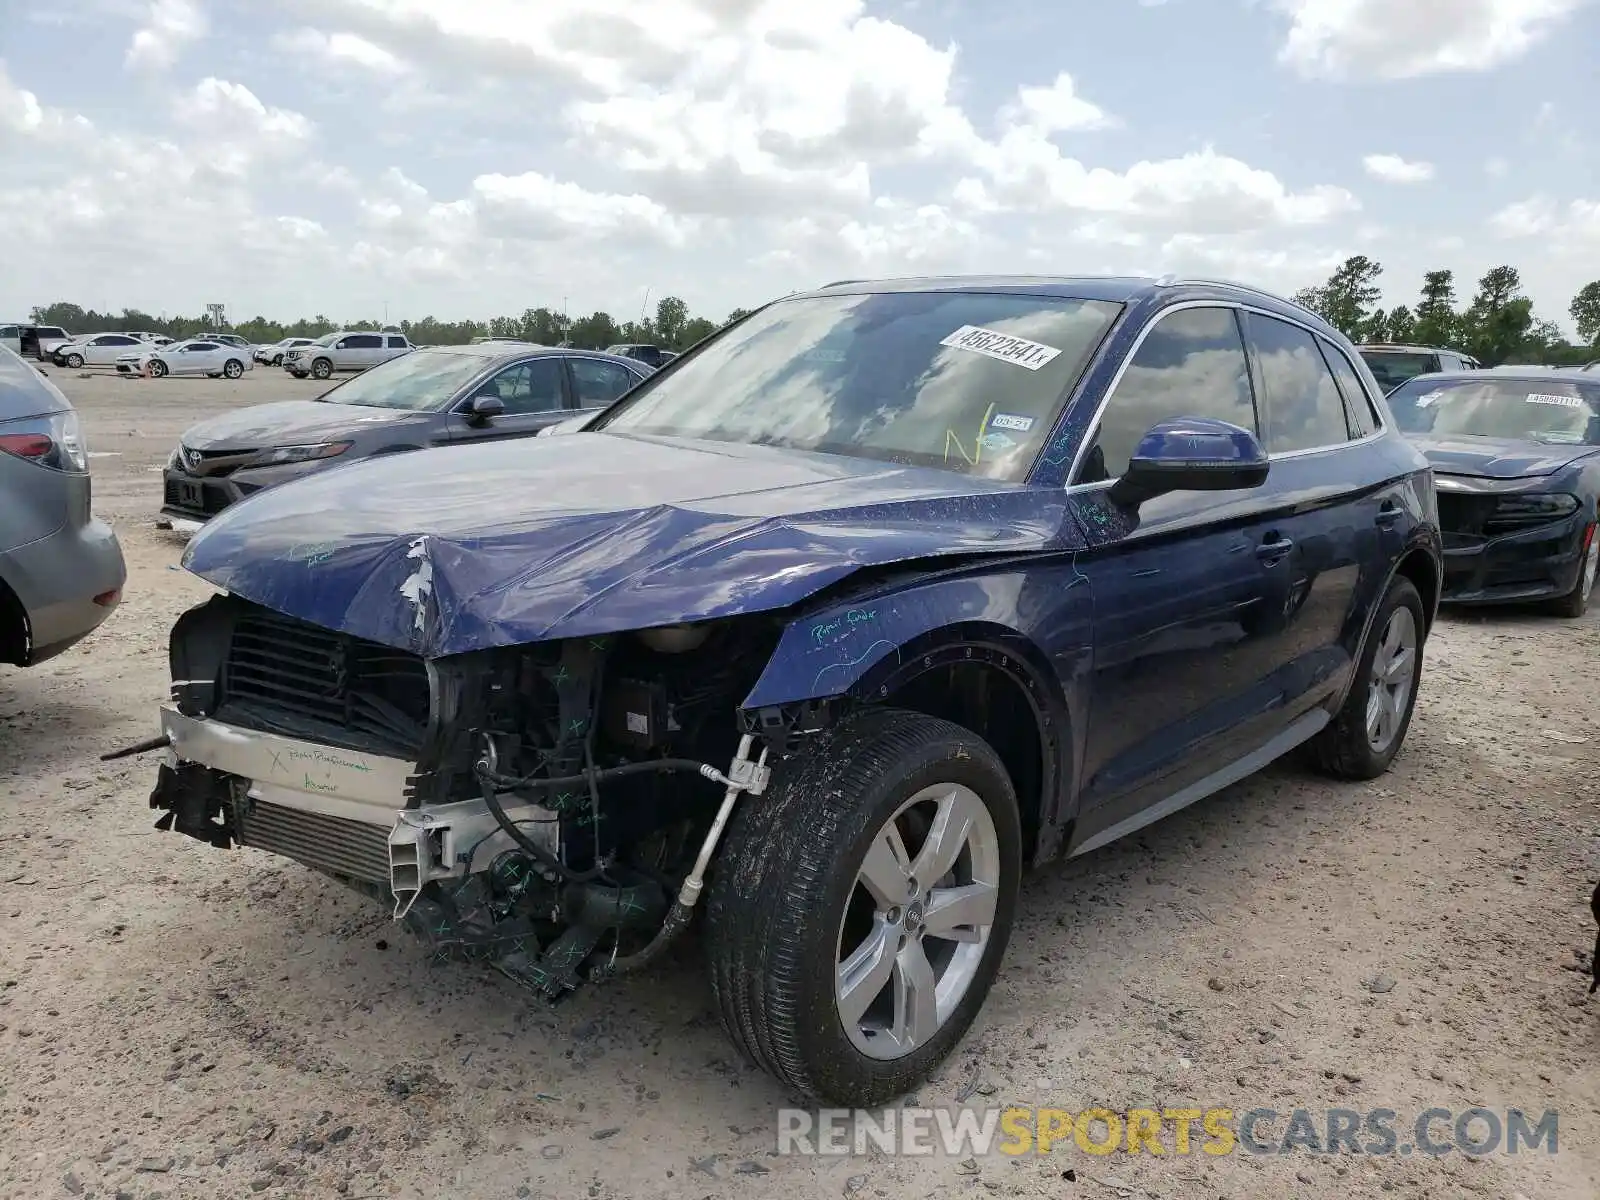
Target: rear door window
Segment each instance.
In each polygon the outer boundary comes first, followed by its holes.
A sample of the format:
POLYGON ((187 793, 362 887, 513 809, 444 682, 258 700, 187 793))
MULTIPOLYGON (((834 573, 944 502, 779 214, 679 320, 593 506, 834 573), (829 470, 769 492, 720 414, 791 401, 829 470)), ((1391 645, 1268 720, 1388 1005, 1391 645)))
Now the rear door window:
POLYGON ((387 344, 388 348, 401 349, 406 348, 408 343, 404 337, 391 336, 387 340, 387 344))
POLYGON ((1343 444, 1352 437, 1342 397, 1312 332, 1284 321, 1250 312, 1247 323, 1262 382, 1265 447, 1271 455, 1343 444))
POLYGON ((1359 374, 1342 351, 1326 340, 1319 340, 1321 349, 1345 399, 1348 419, 1354 436, 1363 437, 1375 432, 1381 425, 1373 399, 1361 381, 1359 374))
POLYGON ((638 377, 619 364, 575 357, 569 359, 578 407, 591 407, 609 404, 634 384, 638 377))

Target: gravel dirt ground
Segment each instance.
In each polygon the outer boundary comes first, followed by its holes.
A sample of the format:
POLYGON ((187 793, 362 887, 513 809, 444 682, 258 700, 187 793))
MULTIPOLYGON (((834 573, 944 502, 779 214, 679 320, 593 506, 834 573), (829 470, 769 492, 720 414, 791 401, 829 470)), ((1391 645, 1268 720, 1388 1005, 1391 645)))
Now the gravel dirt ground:
POLYGON ((1586 904, 1600 868, 1600 614, 1579 622, 1522 614, 1443 616, 1429 644, 1417 718, 1393 773, 1369 785, 1332 785, 1285 763, 1114 846, 1032 876, 1004 971, 978 1024, 920 1101, 1061 1106, 1396 1109, 1401 1127, 1425 1108, 1559 1111, 1559 1153, 1472 1156, 1178 1155, 1096 1157, 1066 1143, 1047 1156, 802 1158, 774 1154, 780 1091, 737 1059, 716 1025, 692 944, 651 975, 590 990, 549 1011, 487 968, 432 965, 375 907, 301 867, 254 851, 219 852, 151 828, 152 757, 101 765, 97 753, 149 736, 167 683, 165 642, 172 619, 209 589, 177 568, 182 538, 153 528, 162 464, 184 426, 217 410, 322 390, 263 369, 240 381, 139 381, 51 372, 81 410, 91 443, 98 511, 116 523, 131 567, 126 602, 98 635, 40 670, 0 672, 0 1188, 5 1197, 646 1197, 819 1196, 1478 1197, 1591 1200, 1600 1193, 1600 997, 1586 1001, 1584 971, 1595 931, 1586 904))

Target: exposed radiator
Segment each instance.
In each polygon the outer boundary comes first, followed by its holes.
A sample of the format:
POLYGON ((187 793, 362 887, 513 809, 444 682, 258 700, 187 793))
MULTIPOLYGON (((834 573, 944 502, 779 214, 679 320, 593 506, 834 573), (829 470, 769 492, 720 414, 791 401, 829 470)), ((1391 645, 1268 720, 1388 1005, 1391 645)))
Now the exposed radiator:
POLYGON ((236 826, 239 843, 288 857, 305 865, 334 874, 387 885, 389 878, 388 827, 306 812, 247 799, 238 805, 236 826))

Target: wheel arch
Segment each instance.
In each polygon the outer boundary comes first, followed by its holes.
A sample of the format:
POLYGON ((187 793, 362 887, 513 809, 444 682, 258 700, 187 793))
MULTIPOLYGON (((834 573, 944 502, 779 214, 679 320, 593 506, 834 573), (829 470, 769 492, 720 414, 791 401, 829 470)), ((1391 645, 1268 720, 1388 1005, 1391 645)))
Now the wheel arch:
POLYGON ((1420 546, 1411 549, 1400 559, 1390 578, 1402 577, 1408 579, 1417 589, 1423 601, 1425 613, 1425 634, 1431 631, 1438 609, 1442 586, 1441 567, 1435 556, 1420 546))
POLYGON ((849 630, 850 615, 873 611, 871 603, 791 624, 758 683, 743 704, 750 729, 801 728, 818 719, 827 722, 838 707, 884 706, 906 709, 953 722, 983 738, 1002 759, 1018 796, 1026 856, 1037 864, 1058 855, 1064 840, 1059 800, 1064 782, 1072 777, 1070 757, 1074 743, 1068 705, 1048 659, 1032 640, 1011 627, 988 621, 968 621, 910 631, 904 640, 889 641, 890 627, 873 622, 870 632, 855 635, 866 643, 855 663, 848 642, 819 645, 816 634, 842 619, 849 630))
POLYGON ((1063 840, 1058 822, 1058 801, 1062 780, 1069 777, 1070 733, 1066 706, 1045 658, 1027 637, 1001 626, 973 623, 932 630, 902 647, 895 659, 882 661, 858 679, 849 696, 861 704, 882 704, 944 719, 974 732, 997 753, 1011 778, 1018 800, 1025 857, 1037 863, 1057 856, 1063 840))
POLYGON ((31 625, 26 609, 4 578, 0 576, 0 662, 18 666, 27 666, 32 652, 32 636, 31 625))

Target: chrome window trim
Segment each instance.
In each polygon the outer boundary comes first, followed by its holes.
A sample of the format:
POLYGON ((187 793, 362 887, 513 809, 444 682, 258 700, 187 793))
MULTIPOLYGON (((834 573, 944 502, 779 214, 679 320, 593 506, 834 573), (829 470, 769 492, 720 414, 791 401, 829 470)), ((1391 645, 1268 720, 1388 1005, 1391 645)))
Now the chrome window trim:
MULTIPOLYGON (((1326 342, 1335 349, 1340 349, 1324 333, 1298 319, 1241 301, 1224 299, 1197 299, 1178 303, 1163 309, 1139 334, 1115 372, 1075 453, 1064 490, 1072 492, 1110 486, 1116 480, 1098 481, 1091 483, 1073 483, 1099 430, 1106 408, 1114 397, 1126 371, 1148 335, 1171 314, 1195 308, 1221 308, 1250 313, 1284 322, 1302 330, 1318 342, 1326 342)), ((1268 452, 1269 462, 1325 453, 1368 444, 1387 435, 1387 428, 1379 414, 1375 432, 1360 438, 1284 452, 1268 452)), ((1248 363, 1251 355, 1246 328, 1241 327, 1241 338, 1248 363)), ((1369 397, 1369 404, 1375 413, 1380 411, 1369 397)))

